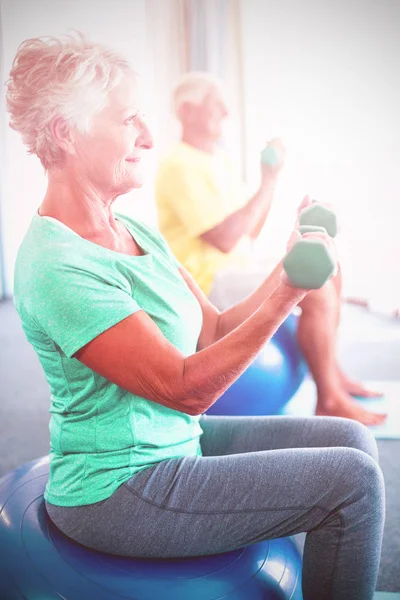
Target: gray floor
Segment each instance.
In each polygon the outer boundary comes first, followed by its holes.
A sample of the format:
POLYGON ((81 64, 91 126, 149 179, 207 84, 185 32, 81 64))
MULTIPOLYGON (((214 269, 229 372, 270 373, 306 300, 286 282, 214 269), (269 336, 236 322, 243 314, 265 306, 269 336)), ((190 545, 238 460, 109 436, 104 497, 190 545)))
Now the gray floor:
MULTIPOLYGON (((0 476, 22 463, 47 453, 49 445, 48 424, 49 392, 37 357, 25 338, 11 301, 0 302, 0 476)), ((359 308, 344 306, 339 339, 339 356, 348 373, 356 377, 377 381, 400 380, 400 322, 371 315, 359 308)), ((377 590, 400 593, 400 440, 381 440, 379 444, 381 463, 385 478, 387 493, 387 515, 380 571, 377 590)))

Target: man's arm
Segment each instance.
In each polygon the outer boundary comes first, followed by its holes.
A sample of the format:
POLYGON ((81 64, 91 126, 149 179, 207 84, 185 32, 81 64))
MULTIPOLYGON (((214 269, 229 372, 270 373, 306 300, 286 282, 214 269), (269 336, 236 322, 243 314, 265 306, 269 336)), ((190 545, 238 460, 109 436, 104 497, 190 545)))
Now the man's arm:
POLYGON ((224 253, 229 253, 236 245, 245 234, 255 238, 258 234, 268 215, 271 206, 277 175, 263 179, 257 192, 247 203, 247 204, 230 215, 220 223, 208 231, 200 235, 202 239, 219 250, 224 253))
POLYGON ((249 233, 249 235, 252 240, 256 240, 261 232, 269 214, 271 209, 274 194, 277 181, 278 174, 276 173, 272 176, 271 174, 271 181, 269 186, 265 193, 267 197, 262 210, 261 211, 257 222, 255 226, 249 233))
POLYGON ((220 223, 200 236, 204 241, 225 253, 229 253, 244 235, 250 236, 253 240, 257 238, 261 231, 270 212, 277 180, 281 169, 284 163, 285 153, 285 149, 280 139, 275 137, 268 145, 271 149, 276 160, 273 164, 261 164, 261 182, 257 191, 247 204, 230 215, 220 223))

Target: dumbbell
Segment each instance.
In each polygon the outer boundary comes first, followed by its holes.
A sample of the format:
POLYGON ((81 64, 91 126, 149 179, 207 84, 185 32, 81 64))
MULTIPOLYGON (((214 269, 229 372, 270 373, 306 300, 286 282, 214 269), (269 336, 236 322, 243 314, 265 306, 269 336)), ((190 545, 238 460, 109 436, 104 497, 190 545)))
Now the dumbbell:
MULTIPOLYGON (((322 241, 317 239, 302 238, 294 244, 283 260, 283 267, 292 286, 305 289, 318 289, 323 286, 334 273, 336 262, 330 251, 322 241)), ((298 230, 302 234, 309 232, 320 232, 327 233, 326 229, 322 227, 301 225, 298 230)))
POLYGON ((261 160, 262 164, 272 167, 276 166, 279 162, 279 158, 277 153, 275 149, 272 145, 268 145, 262 150, 261 155, 261 160))
POLYGON ((309 226, 317 226, 325 228, 325 229, 329 236, 333 238, 337 235, 338 231, 337 217, 334 211, 322 205, 313 200, 313 204, 303 210, 299 217, 299 221, 300 225, 309 226))

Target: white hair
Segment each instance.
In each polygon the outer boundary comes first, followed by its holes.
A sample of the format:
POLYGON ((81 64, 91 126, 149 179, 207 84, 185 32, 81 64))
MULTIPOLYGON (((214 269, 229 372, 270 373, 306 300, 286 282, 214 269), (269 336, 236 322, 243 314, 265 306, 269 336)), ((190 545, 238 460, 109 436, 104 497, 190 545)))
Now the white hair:
POLYGON ((209 72, 193 71, 184 74, 175 87, 173 91, 173 107, 175 115, 179 118, 181 107, 186 103, 197 105, 201 104, 210 90, 216 88, 223 93, 223 85, 220 79, 215 75, 209 72))
POLYGON ((50 36, 28 39, 19 46, 10 71, 10 77, 6 84, 6 101, 7 109, 10 114, 10 126, 20 133, 29 153, 37 155, 46 170, 62 161, 62 151, 53 138, 51 131, 51 123, 55 116, 60 116, 82 133, 89 131, 92 117, 97 114, 106 106, 108 93, 121 81, 125 74, 134 78, 135 74, 127 60, 106 46, 88 41, 82 34, 78 32, 76 36, 68 35, 58 38, 50 36))

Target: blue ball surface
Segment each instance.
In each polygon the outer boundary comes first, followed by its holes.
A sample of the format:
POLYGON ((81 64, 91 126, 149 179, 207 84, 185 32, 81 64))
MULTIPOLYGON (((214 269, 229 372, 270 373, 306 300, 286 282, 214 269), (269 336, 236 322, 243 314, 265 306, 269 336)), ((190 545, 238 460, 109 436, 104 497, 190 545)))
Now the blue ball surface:
POLYGON ((301 558, 293 541, 289 538, 261 542, 248 547, 217 555, 181 559, 157 560, 136 559, 109 555, 94 551, 74 542, 60 532, 51 522, 46 512, 43 495, 48 476, 48 458, 44 457, 20 467, 0 480, 0 599, 5 600, 117 600, 217 600, 224 598, 231 600, 301 600, 301 558))
POLYGON ((298 318, 294 315, 290 315, 277 331, 271 340, 264 347, 255 360, 246 370, 208 410, 206 414, 215 415, 250 416, 279 414, 299 388, 307 372, 307 368, 298 346, 297 339, 297 330, 298 318))

